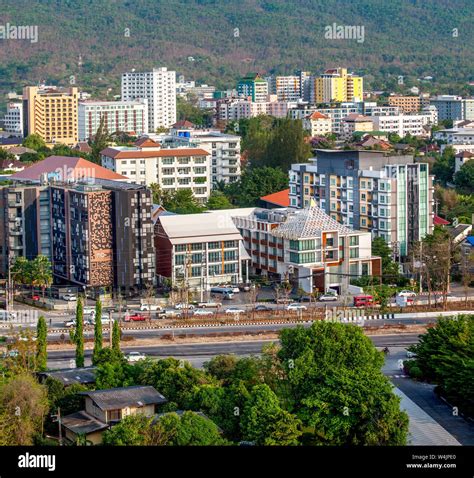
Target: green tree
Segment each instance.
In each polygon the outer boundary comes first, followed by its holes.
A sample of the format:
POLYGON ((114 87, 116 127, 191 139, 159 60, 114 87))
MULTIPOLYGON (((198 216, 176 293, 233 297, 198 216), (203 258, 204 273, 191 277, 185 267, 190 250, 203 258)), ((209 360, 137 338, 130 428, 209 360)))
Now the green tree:
POLYGON ((39 255, 33 259, 30 264, 31 284, 33 286, 41 288, 43 297, 44 297, 45 291, 46 288, 51 286, 53 279, 52 268, 51 263, 47 257, 43 255, 39 255))
POLYGON ((213 210, 228 209, 233 208, 233 206, 227 197, 223 192, 219 191, 213 191, 210 195, 206 205, 208 209, 213 210))
POLYGON ((15 155, 14 155, 6 150, 7 149, 0 148, 0 160, 5 160, 12 161, 16 160, 16 159, 15 155))
POLYGON ((468 163, 463 164, 459 171, 455 174, 454 179, 455 185, 467 194, 471 194, 474 193, 474 160, 472 159, 467 162, 468 163))
POLYGON ((78 297, 76 308, 76 313, 75 326, 70 333, 71 341, 76 345, 76 349, 75 356, 76 367, 84 367, 84 333, 83 310, 82 297, 78 297))
POLYGON ((168 197, 163 197, 164 200, 162 205, 168 210, 175 213, 180 214, 192 214, 204 212, 205 208, 201 206, 195 197, 191 189, 183 188, 185 189, 179 189, 174 192, 168 197))
POLYGON ((99 353, 102 348, 103 344, 102 321, 102 305, 100 299, 97 299, 95 307, 95 313, 94 336, 94 346, 92 358, 92 363, 95 364, 99 353))
POLYGON ((452 181, 454 173, 455 167, 455 150, 450 146, 445 148, 442 154, 438 157, 433 166, 432 171, 438 181, 439 181, 443 184, 445 184, 452 181))
POLYGON ((36 366, 38 371, 45 371, 47 368, 47 327, 45 319, 43 315, 41 315, 38 320, 37 326, 36 343, 37 350, 36 353, 36 366))
POLYGON ((30 134, 23 140, 22 145, 23 146, 34 150, 38 152, 39 151, 46 149, 46 144, 44 140, 37 134, 30 134))
POLYGON ((92 162, 99 164, 101 163, 101 151, 105 149, 108 145, 110 141, 110 137, 105 120, 105 115, 101 117, 99 126, 97 131, 90 145, 92 150, 90 154, 90 158, 92 162))
POLYGON ((17 446, 33 445, 35 437, 41 434, 45 416, 48 411, 48 404, 46 388, 38 383, 30 374, 20 374, 12 377, 0 384, 0 445, 17 446))
POLYGON ((315 323, 308 329, 301 327, 283 330, 280 335, 281 347, 278 356, 286 376, 287 391, 284 400, 289 410, 300 418, 307 430, 313 430, 303 438, 313 444, 341 445, 405 445, 408 429, 408 416, 398 408, 400 400, 393 392, 393 387, 381 371, 384 359, 381 352, 377 351, 369 338, 365 336, 359 327, 337 323, 320 321, 315 323))
POLYGON ((116 353, 120 352, 121 333, 120 326, 117 320, 114 320, 113 324, 112 337, 112 348, 116 353))
POLYGON ((103 444, 110 446, 140 446, 146 444, 146 436, 149 429, 151 427, 153 418, 147 417, 143 414, 129 415, 123 419, 117 424, 110 429, 104 432, 103 437, 103 444))
POLYGON ((375 237, 372 242, 372 255, 376 256, 381 257, 382 275, 382 281, 388 283, 392 283, 396 282, 398 277, 400 277, 399 265, 392 258, 392 250, 383 237, 375 237))
POLYGON ((254 386, 249 398, 244 408, 241 425, 243 432, 244 439, 255 442, 256 445, 278 445, 285 446, 298 444, 298 439, 301 434, 301 421, 285 410, 281 408, 278 398, 275 394, 266 384, 254 386))

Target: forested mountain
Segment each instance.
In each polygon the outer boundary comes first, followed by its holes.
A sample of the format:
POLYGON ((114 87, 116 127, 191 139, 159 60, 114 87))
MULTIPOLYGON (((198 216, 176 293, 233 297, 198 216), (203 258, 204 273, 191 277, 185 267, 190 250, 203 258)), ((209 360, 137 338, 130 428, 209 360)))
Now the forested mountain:
POLYGON ((395 86, 398 75, 403 75, 407 85, 419 84, 417 78, 433 76, 433 89, 442 88, 462 93, 469 93, 468 81, 474 81, 474 0, 148 0, 3 0, 1 4, 0 25, 38 25, 39 42, 33 44, 26 40, 0 40, 0 92, 41 81, 66 85, 73 76, 77 84, 103 96, 119 93, 120 73, 133 68, 141 69, 165 65, 188 77, 221 87, 234 86, 236 78, 248 71, 289 74, 297 67, 317 72, 327 67, 344 66, 365 76, 367 85, 376 89, 395 86), (325 39, 325 26, 338 24, 364 26, 364 41, 325 39))

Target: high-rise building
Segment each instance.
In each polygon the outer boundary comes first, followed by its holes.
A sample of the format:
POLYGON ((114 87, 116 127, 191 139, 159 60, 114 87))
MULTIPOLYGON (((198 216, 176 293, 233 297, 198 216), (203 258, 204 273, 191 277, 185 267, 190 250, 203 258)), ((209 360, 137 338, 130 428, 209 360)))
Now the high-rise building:
POLYGON ((66 88, 44 87, 25 87, 23 91, 23 123, 24 135, 37 134, 49 145, 60 143, 70 146, 75 145, 78 141, 78 107, 79 91, 77 87, 66 88))
POLYGON ((123 101, 133 101, 144 99, 148 101, 148 127, 150 132, 155 132, 157 128, 163 127, 167 128, 176 122, 176 71, 168 71, 166 67, 156 68, 149 72, 138 72, 132 71, 123 74, 121 88, 123 101))
POLYGON ((347 72, 346 68, 328 69, 321 75, 314 80, 315 87, 315 103, 321 103, 344 102, 355 102, 363 100, 363 78, 347 72))
POLYGON ((438 121, 450 120, 454 121, 467 119, 464 116, 464 108, 463 101, 462 97, 458 96, 450 95, 440 95, 430 99, 430 104, 436 107, 438 114, 438 121))
POLYGON ((237 85, 237 92, 239 96, 247 98, 250 97, 252 102, 263 102, 267 101, 268 93, 268 83, 257 73, 249 73, 239 81, 237 85))
POLYGON ((268 93, 276 95, 278 101, 298 101, 301 97, 301 80, 299 76, 295 75, 289 76, 271 76, 266 79, 268 83, 268 93))
POLYGON ((99 128, 102 118, 104 118, 106 128, 109 134, 119 132, 127 133, 137 137, 148 132, 148 105, 146 100, 143 99, 139 101, 80 101, 78 112, 78 129, 79 141, 85 141, 94 136, 99 128))
POLYGON ((114 288, 127 291, 153 283, 155 262, 153 239, 153 223, 151 217, 152 200, 151 191, 142 186, 126 183, 96 179, 94 184, 55 184, 50 186, 52 238, 52 264, 54 277, 84 287, 99 287, 114 288))
POLYGON ((388 101, 388 105, 398 107, 401 112, 407 114, 411 113, 415 113, 419 111, 421 107, 421 101, 420 96, 413 95, 409 96, 397 95, 390 95, 388 101))
POLYGON ((410 244, 421 239, 433 230, 433 177, 429 173, 427 163, 415 162, 412 156, 395 156, 376 151, 317 150, 317 156, 308 163, 292 165, 290 172, 290 206, 304 208, 314 204, 320 207, 335 220, 349 227, 372 232, 373 235, 382 237, 404 257, 407 253, 410 244))
POLYGON ((23 107, 22 103, 15 102, 7 103, 7 108, 6 113, 3 120, 5 133, 6 132, 14 134, 19 137, 23 136, 23 107))

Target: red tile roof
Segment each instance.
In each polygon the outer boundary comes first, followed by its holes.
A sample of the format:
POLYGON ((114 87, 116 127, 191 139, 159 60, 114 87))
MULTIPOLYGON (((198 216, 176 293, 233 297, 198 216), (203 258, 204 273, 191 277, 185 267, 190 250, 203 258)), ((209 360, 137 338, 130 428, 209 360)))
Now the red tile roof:
POLYGON ((434 215, 434 219, 433 221, 434 225, 446 225, 450 224, 450 222, 436 215, 434 215))
POLYGON ((145 137, 138 139, 135 143, 135 145, 141 148, 143 148, 156 147, 154 148, 160 147, 160 144, 147 137, 145 137))
POLYGON ((321 119, 328 119, 328 116, 325 115, 321 113, 316 111, 317 112, 313 112, 310 116, 309 114, 308 119, 314 120, 321 119))
POLYGON ((96 164, 79 157, 54 156, 50 156, 11 176, 10 179, 39 180, 42 175, 46 173, 51 173, 58 172, 60 180, 66 180, 86 178, 91 178, 126 181, 128 178, 96 164))
POLYGON ((290 203, 289 199, 289 195, 290 189, 287 189, 267 195, 260 198, 261 200, 278 206, 285 207, 289 207, 290 203))
POLYGON ((129 159, 155 157, 175 157, 198 156, 209 156, 209 152, 202 149, 193 148, 171 149, 173 148, 150 151, 138 150, 119 150, 109 147, 100 152, 103 155, 115 159, 129 159))
POLYGON ((187 120, 181 120, 171 126, 174 128, 194 128, 195 126, 193 123, 187 120))

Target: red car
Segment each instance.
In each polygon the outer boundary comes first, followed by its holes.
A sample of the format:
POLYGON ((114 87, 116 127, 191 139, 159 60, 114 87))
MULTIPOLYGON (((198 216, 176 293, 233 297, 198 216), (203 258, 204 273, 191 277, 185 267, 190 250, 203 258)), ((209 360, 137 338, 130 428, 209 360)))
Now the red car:
POLYGON ((31 300, 38 301, 40 300, 40 296, 39 295, 35 295, 31 298, 33 299, 31 300))
POLYGON ((127 321, 146 321, 147 319, 148 318, 144 315, 137 313, 132 314, 127 316, 126 315, 124 320, 127 321))

